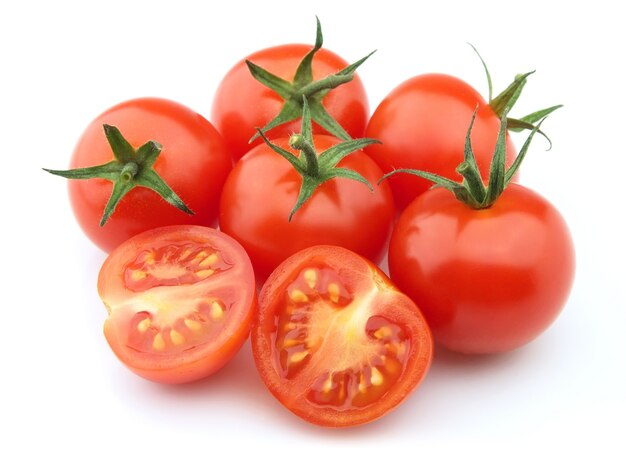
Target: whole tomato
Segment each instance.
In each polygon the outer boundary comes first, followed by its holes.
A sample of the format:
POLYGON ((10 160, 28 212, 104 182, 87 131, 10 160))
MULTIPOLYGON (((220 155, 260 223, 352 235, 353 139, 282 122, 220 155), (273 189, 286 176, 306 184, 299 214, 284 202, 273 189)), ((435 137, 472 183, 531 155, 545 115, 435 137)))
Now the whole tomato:
POLYGON ((232 166, 232 161, 221 136, 210 122, 192 110, 176 102, 158 98, 139 98, 123 102, 102 113, 88 125, 75 147, 70 163, 70 170, 49 172, 73 179, 69 184, 69 197, 75 217, 86 235, 98 246, 107 253, 132 236, 144 231, 161 226, 182 224, 211 226, 216 224, 219 198, 222 186, 232 166))
POLYGON ((426 192, 409 205, 401 215, 392 235, 388 259, 391 278, 420 308, 428 321, 437 342, 449 349, 465 353, 490 353, 514 349, 534 339, 553 322, 565 304, 572 285, 574 273, 574 253, 572 240, 565 221, 555 208, 540 195, 518 184, 511 184, 491 207, 480 210, 473 209, 460 202, 448 191, 438 188, 426 192))
MULTIPOLYGON (((363 151, 358 151, 343 159, 337 167, 356 171, 373 185, 373 192, 362 183, 344 178, 332 178, 320 185, 289 220, 299 196, 303 180, 300 173, 286 160, 277 154, 270 146, 264 144, 255 147, 236 164, 227 179, 221 196, 219 221, 221 229, 241 243, 251 258, 257 277, 263 279, 286 258, 298 251, 314 245, 326 244, 344 247, 375 261, 382 259, 395 212, 391 191, 387 184, 376 185, 383 172, 363 151)), ((316 150, 324 151, 340 143, 339 139, 325 135, 312 135, 316 150)), ((288 138, 273 140, 276 145, 297 155, 298 151, 290 147, 288 138)))
POLYGON ((211 118, 227 143, 228 148, 235 160, 240 159, 250 148, 262 143, 255 130, 262 127, 269 139, 288 137, 299 129, 303 96, 308 99, 314 121, 313 128, 314 133, 331 134, 345 140, 363 136, 369 113, 369 106, 365 89, 355 70, 367 57, 351 65, 338 55, 322 47, 321 27, 318 20, 316 43, 314 47, 301 44, 287 44, 260 50, 249 55, 234 65, 221 81, 213 98, 211 118))
POLYGON ((575 262, 573 242, 566 223, 555 207, 537 193, 511 181, 539 127, 535 128, 522 148, 518 158, 511 168, 505 169, 506 118, 503 118, 491 165, 488 185, 483 184, 471 147, 467 147, 464 161, 458 168, 465 180, 459 183, 421 171, 412 172, 430 180, 442 187, 428 190, 413 201, 401 214, 391 236, 388 257, 391 278, 422 310, 438 343, 452 350, 464 353, 491 353, 514 349, 534 339, 552 323, 564 306, 573 283, 575 262))

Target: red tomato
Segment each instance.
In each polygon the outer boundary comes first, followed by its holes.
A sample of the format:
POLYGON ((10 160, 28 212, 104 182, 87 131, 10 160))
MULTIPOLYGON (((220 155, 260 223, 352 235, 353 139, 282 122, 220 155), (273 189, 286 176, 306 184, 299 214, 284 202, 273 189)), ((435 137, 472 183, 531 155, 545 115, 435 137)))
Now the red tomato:
POLYGON ((491 207, 479 210, 472 209, 460 202, 448 190, 437 188, 424 193, 404 210, 392 234, 388 256, 390 273, 393 281, 419 305, 429 323, 436 341, 449 349, 465 353, 490 353, 514 349, 534 339, 553 322, 565 304, 573 282, 575 262, 573 244, 566 224, 556 209, 542 197, 525 187, 511 183, 491 207))
POLYGON ((197 226, 171 226, 154 229, 137 235, 116 248, 103 264, 98 277, 98 292, 110 315, 104 325, 104 334, 114 353, 127 367, 144 378, 163 383, 183 383, 206 377, 224 365, 240 348, 248 336, 252 317, 256 303, 256 289, 253 271, 249 260, 242 247, 231 238, 215 229, 197 226))
MULTIPOLYGON (((422 170, 452 179, 462 179, 455 169, 463 160, 466 135, 474 110, 478 107, 471 138, 474 153, 484 180, 488 179, 490 165, 500 126, 500 118, 476 90, 458 78, 441 74, 427 74, 411 78, 397 87, 384 99, 373 113, 366 130, 366 137, 379 139, 383 143, 370 145, 365 150, 378 164, 385 173, 401 168, 422 170)), ((433 185, 427 180, 411 175, 394 175, 389 180, 398 209, 403 209, 416 197, 433 185)), ((513 143, 507 138, 507 166, 511 164, 516 154, 513 143)))
POLYGON ((253 324, 251 342, 256 365, 264 382, 272 394, 293 413, 306 420, 319 425, 335 427, 358 425, 374 420, 393 409, 403 401, 425 376, 431 362, 433 351, 430 332, 418 308, 372 263, 346 249, 332 246, 316 246, 297 253, 282 263, 266 282, 260 293, 258 318, 253 324))
POLYGON ((207 120, 187 107, 169 100, 152 98, 142 98, 124 102, 108 110, 96 118, 86 129, 75 148, 69 168, 89 167, 106 163, 114 159, 113 153, 103 130, 103 124, 116 126, 131 145, 136 148, 151 140, 157 141, 163 148, 153 168, 179 196, 195 214, 189 215, 175 208, 150 189, 137 187, 124 196, 111 217, 103 227, 99 225, 105 206, 111 195, 112 182, 101 179, 75 180, 69 181, 69 196, 75 216, 86 235, 105 252, 109 252, 124 241, 140 232, 160 226, 180 224, 204 225, 208 226, 216 223, 220 191, 232 163, 221 136, 207 120))
MULTIPOLYGON (((236 160, 240 158, 254 146, 264 143, 259 137, 249 145, 249 141, 256 132, 256 128, 263 127, 280 112, 284 101, 277 93, 263 85, 252 77, 244 59, 237 63, 226 75, 221 82, 214 97, 211 118, 226 141, 229 150, 236 160)), ((363 84, 356 73, 353 80, 329 91, 322 101, 327 111, 344 129, 352 138, 358 138, 363 135, 369 114, 368 100, 363 84)), ((292 81, 302 58, 312 49, 309 45, 291 44, 264 49, 249 55, 246 59, 285 80, 292 81)), ((322 47, 314 56, 312 65, 314 81, 344 69, 348 64, 344 59, 322 47)), ((300 118, 292 122, 270 129, 266 134, 269 139, 287 137, 300 130, 300 118)), ((314 122, 313 133, 329 134, 314 122)))
MULTIPOLYGON (((253 263, 257 277, 263 280, 285 259, 297 251, 317 244, 329 244, 345 247, 375 261, 382 259, 391 229, 395 212, 392 195, 387 184, 375 185, 382 175, 377 165, 362 152, 357 151, 343 159, 337 166, 355 170, 366 178, 374 187, 373 193, 363 183, 343 178, 331 179, 321 185, 307 202, 288 220, 291 211, 296 203, 302 179, 290 163, 263 144, 254 148, 235 165, 224 186, 220 204, 220 226, 223 231, 237 239, 247 251, 253 263)), ((339 143, 337 138, 318 134, 314 139, 315 146, 319 152, 339 143)), ((286 138, 272 141, 278 145, 296 154, 289 146, 286 138)))

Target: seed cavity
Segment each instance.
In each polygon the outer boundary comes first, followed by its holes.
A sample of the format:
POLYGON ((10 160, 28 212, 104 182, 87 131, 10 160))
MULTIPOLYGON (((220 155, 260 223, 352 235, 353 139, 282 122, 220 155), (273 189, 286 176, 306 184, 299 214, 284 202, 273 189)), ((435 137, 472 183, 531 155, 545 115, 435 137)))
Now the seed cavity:
POLYGON ((140 333, 144 333, 148 330, 151 325, 151 321, 150 318, 145 318, 137 324, 137 328, 140 333))
POLYGON ((193 331, 198 331, 202 328, 202 324, 201 323, 197 321, 192 319, 186 318, 184 321, 185 326, 190 330, 193 331))
POLYGON ((296 352, 291 355, 290 354, 289 361, 291 363, 298 363, 305 359, 309 354, 309 352, 305 350, 304 351, 296 352))
POLYGON ((290 298, 293 302, 298 303, 303 303, 308 301, 309 300, 306 294, 300 290, 298 289, 293 289, 290 294, 290 298))
POLYGON ((339 301, 340 288, 338 284, 333 282, 333 283, 328 284, 327 291, 328 291, 328 295, 330 299, 333 303, 338 303, 339 301))
POLYGON ((306 282, 309 288, 314 289, 316 285, 317 281, 317 272, 314 268, 310 268, 306 270, 305 270, 303 275, 306 282))
POLYGON ((212 269, 203 269, 195 272, 196 276, 197 276, 202 279, 207 278, 212 275, 213 275, 215 271, 212 269))
POLYGON ((185 338, 181 333, 176 330, 172 329, 170 332, 170 338, 173 344, 176 345, 180 345, 184 343, 185 343, 185 338))
POLYGON ((221 320, 224 316, 224 307, 221 303, 217 301, 213 301, 211 304, 210 314, 211 318, 217 321, 217 320, 221 320))
POLYGON ((200 262, 198 266, 201 268, 205 268, 209 267, 213 265, 218 262, 218 257, 216 253, 212 253, 201 261, 200 262))
POLYGON ((382 374, 377 367, 372 367, 371 370, 371 381, 372 385, 377 386, 378 386, 382 385, 383 381, 383 376, 382 374))
POLYGON ((166 346, 165 342, 161 333, 157 333, 154 338, 153 341, 153 347, 155 350, 162 351, 165 347, 166 346))

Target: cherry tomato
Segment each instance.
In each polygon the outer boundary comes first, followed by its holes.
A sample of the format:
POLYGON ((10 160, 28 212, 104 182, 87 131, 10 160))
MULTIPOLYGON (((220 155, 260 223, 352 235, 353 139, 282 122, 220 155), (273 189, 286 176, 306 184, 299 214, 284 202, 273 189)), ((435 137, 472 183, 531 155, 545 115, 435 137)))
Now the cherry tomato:
MULTIPOLYGON (((283 98, 253 78, 244 60, 239 61, 225 76, 214 95, 211 118, 227 143, 228 149, 236 160, 242 157, 251 147, 264 143, 258 137, 249 145, 249 141, 256 133, 256 127, 263 127, 280 112, 284 102, 283 98)), ((355 74, 353 80, 328 91, 322 102, 326 110, 343 128, 352 138, 358 138, 363 135, 369 114, 369 106, 364 87, 359 77, 355 74)), ((249 55, 246 59, 285 80, 292 81, 303 57, 311 50, 311 46, 296 44, 288 44, 264 49, 249 55)), ((325 48, 321 48, 315 55, 312 63, 313 79, 317 80, 342 70, 349 65, 345 60, 325 48)), ((271 139, 289 136, 300 129, 300 118, 285 124, 267 131, 266 136, 271 139)), ((313 133, 327 134, 329 133, 314 122, 313 133)))
MULTIPOLYGON (((257 276, 261 281, 285 259, 299 250, 318 244, 329 244, 345 247, 378 262, 383 256, 395 213, 392 195, 387 184, 375 185, 383 174, 377 165, 362 152, 357 151, 342 160, 337 166, 354 170, 366 178, 374 187, 373 193, 365 184, 345 178, 334 178, 323 183, 289 221, 290 212, 296 203, 302 179, 290 163, 264 144, 254 148, 235 165, 224 186, 220 203, 220 226, 223 231, 232 236, 242 244, 252 261, 257 276)), ((319 153, 339 143, 337 138, 318 134, 313 140, 319 153)), ((298 152, 289 147, 287 138, 272 141, 277 145, 294 153, 298 152)))
MULTIPOLYGON (((366 130, 366 137, 380 140, 383 144, 374 144, 367 147, 364 151, 373 158, 385 173, 395 169, 406 168, 422 170, 452 179, 462 179, 455 169, 463 161, 466 133, 474 112, 478 108, 471 137, 474 153, 484 180, 488 178, 490 164, 500 126, 500 118, 476 90, 458 78, 441 74, 427 74, 414 77, 401 84, 385 97, 373 113, 366 130)), ((395 175, 389 179, 397 206, 401 211, 416 197, 433 185, 428 180, 410 175, 395 175)), ((516 154, 515 148, 507 136, 506 154, 507 166, 511 164, 516 154)))
POLYGON ((408 206, 400 216, 391 238, 388 258, 391 278, 420 307, 429 323, 436 341, 449 349, 465 353, 491 353, 514 349, 534 339, 553 322, 565 304, 573 282, 575 262, 573 244, 566 224, 556 209, 539 194, 512 182, 490 208, 475 210, 458 201, 450 192, 440 188, 427 191, 408 206))
POLYGON ((75 149, 69 166, 73 169, 105 164, 115 158, 103 130, 103 124, 114 125, 135 149, 152 139, 162 145, 162 150, 154 165, 155 170, 192 211, 194 215, 187 214, 169 204, 154 191, 143 187, 135 187, 123 197, 109 220, 103 226, 99 224, 113 187, 110 181, 98 178, 69 181, 69 196, 76 219, 87 236, 105 252, 109 252, 129 238, 143 231, 160 226, 182 224, 211 226, 216 223, 220 191, 227 175, 231 168, 232 162, 221 136, 207 120, 187 107, 169 100, 153 98, 141 98, 120 103, 100 115, 86 128, 75 149))
POLYGON ((98 292, 109 313, 104 325, 104 334, 114 353, 127 367, 144 378, 163 383, 183 383, 206 377, 224 365, 240 348, 248 336, 252 317, 256 304, 256 288, 252 266, 242 247, 230 237, 212 228, 179 225, 153 229, 135 236, 115 249, 103 264, 98 277, 98 292))
POLYGON ((272 394, 293 413, 314 424, 336 427, 357 425, 372 421, 395 408, 410 394, 426 375, 433 353, 431 334, 418 308, 372 263, 352 252, 336 246, 314 246, 297 253, 281 264, 265 283, 259 296, 259 314, 253 325, 251 335, 254 358, 262 379, 272 394))

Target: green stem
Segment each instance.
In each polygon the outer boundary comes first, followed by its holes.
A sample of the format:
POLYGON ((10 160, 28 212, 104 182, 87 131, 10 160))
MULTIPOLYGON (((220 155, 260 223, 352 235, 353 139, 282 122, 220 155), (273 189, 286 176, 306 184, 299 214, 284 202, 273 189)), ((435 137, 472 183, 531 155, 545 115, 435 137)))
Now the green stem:
POLYGON ((306 160, 306 169, 309 176, 317 179, 320 175, 319 164, 317 154, 313 145, 300 134, 295 134, 290 137, 289 142, 290 147, 303 153, 306 160))
POLYGON ((127 183, 132 181, 138 172, 139 166, 134 162, 129 162, 125 164, 120 173, 120 181, 127 183))
POLYGON ((301 100, 301 95, 305 96, 308 98, 324 90, 330 90, 350 81, 354 79, 354 74, 341 75, 339 74, 334 74, 320 80, 312 82, 302 87, 299 91, 299 95, 298 99, 301 100))

